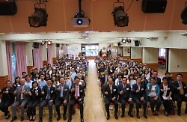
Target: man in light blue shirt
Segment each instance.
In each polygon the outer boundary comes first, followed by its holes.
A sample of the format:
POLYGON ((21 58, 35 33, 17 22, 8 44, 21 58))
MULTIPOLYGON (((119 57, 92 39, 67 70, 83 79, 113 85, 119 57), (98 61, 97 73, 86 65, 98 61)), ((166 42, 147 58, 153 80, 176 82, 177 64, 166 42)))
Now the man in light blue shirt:
POLYGON ((74 80, 74 79, 76 75, 75 69, 73 68, 72 67, 70 74, 72 79, 74 80))
POLYGON ((38 86, 39 85, 41 89, 46 85, 46 81, 43 79, 45 78, 43 74, 41 74, 40 79, 38 82, 38 86))
POLYGON ((34 81, 32 81, 30 76, 28 75, 27 74, 26 79, 25 85, 29 86, 31 90, 32 86, 32 82, 34 81))
POLYGON ((68 89, 71 89, 72 83, 73 82, 69 79, 67 74, 66 73, 64 79, 65 77, 65 81, 66 85, 70 88, 68 89))

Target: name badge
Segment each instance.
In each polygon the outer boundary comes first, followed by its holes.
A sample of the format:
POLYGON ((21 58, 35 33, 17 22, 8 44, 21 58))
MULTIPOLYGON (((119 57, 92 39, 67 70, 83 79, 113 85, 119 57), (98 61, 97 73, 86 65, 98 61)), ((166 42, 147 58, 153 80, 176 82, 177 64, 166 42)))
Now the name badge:
POLYGON ((53 93, 53 91, 50 92, 53 93))
POLYGON ((126 88, 126 90, 129 90, 129 88, 126 88))
POLYGON ((116 89, 115 89, 112 91, 116 91, 116 89))
POLYGON ((82 90, 79 91, 82 92, 82 90))
POLYGON ((64 91, 67 91, 67 89, 64 89, 64 91))
POLYGON ((144 89, 145 88, 140 89, 143 91, 144 89))

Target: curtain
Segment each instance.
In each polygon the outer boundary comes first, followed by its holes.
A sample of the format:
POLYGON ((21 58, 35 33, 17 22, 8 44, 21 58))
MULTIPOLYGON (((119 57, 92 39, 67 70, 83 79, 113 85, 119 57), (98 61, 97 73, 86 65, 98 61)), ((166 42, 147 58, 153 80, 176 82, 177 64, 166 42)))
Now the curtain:
POLYGON ((12 60, 11 55, 12 57, 12 46, 10 42, 6 42, 6 53, 7 59, 8 73, 8 78, 12 83, 14 79, 13 78, 12 65, 12 60))
POLYGON ((61 48, 57 47, 56 48, 56 58, 59 59, 59 49, 61 48))
POLYGON ((22 77, 22 72, 26 72, 27 73, 26 57, 26 51, 25 46, 26 48, 26 43, 22 42, 17 42, 16 45, 15 49, 16 59, 16 75, 22 77))
POLYGON ((53 64, 52 61, 52 45, 46 45, 48 46, 47 50, 48 48, 48 62, 49 64, 53 64))
POLYGON ((33 51, 34 65, 35 68, 39 68, 38 69, 43 67, 43 61, 42 52, 42 48, 40 44, 39 47, 40 48, 34 48, 33 51))

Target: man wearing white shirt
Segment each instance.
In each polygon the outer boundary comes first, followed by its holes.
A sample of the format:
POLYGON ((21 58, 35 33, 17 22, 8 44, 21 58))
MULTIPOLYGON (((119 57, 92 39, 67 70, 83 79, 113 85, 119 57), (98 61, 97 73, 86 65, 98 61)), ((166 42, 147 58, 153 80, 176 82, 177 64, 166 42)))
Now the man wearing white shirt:
POLYGON ((32 81, 30 76, 28 75, 27 74, 26 79, 25 85, 29 86, 31 90, 32 86, 32 82, 34 81, 32 81))

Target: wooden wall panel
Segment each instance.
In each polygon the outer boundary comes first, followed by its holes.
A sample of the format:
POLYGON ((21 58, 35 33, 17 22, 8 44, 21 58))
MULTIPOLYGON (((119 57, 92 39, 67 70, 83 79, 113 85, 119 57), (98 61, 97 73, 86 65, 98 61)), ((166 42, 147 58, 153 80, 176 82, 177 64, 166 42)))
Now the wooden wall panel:
POLYGON ((187 72, 170 72, 171 76, 174 81, 176 80, 178 74, 182 74, 183 76, 183 82, 187 83, 187 72))
POLYGON ((86 56, 88 60, 89 59, 95 59, 97 57, 95 56, 86 56))
POLYGON ((48 61, 46 60, 43 61, 43 66, 44 64, 48 65, 48 61))
POLYGON ((30 70, 35 66, 27 66, 27 71, 30 76, 31 72, 30 70))
POLYGON ((151 64, 146 64, 148 68, 150 68, 156 71, 158 71, 158 63, 149 63, 151 64))
POLYGON ((4 76, 0 76, 0 88, 1 90, 4 86, 5 88, 5 83, 8 79, 8 75, 4 76))
POLYGON ((130 59, 130 56, 123 56, 124 59, 130 59))
POLYGON ((133 61, 138 63, 142 63, 142 59, 132 59, 133 61))
POLYGON ((57 63, 56 62, 57 58, 52 57, 54 58, 52 58, 53 64, 57 63))

